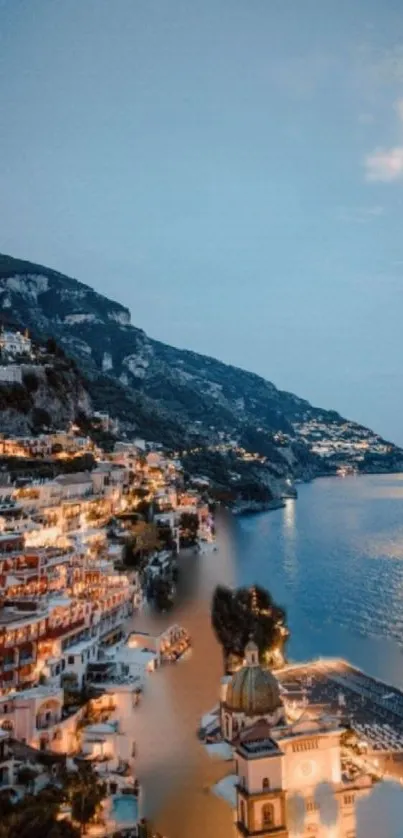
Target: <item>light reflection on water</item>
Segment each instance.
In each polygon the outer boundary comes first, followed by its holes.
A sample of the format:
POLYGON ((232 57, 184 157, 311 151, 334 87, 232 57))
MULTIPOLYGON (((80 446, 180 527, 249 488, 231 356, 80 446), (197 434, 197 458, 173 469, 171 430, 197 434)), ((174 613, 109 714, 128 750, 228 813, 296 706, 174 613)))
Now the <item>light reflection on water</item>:
MULTIPOLYGON (((286 605, 291 632, 290 655, 299 660, 323 654, 345 657, 372 674, 403 687, 402 649, 403 645, 403 475, 374 477, 322 480, 300 488, 298 501, 288 501, 284 510, 236 520, 221 514, 218 523, 219 553, 186 556, 182 561, 181 600, 174 613, 160 618, 144 613, 134 619, 134 627, 156 632, 175 621, 187 627, 193 639, 193 653, 189 660, 164 669, 149 678, 142 706, 131 717, 130 722, 137 744, 139 774, 145 788, 145 812, 157 815, 157 824, 169 838, 230 838, 233 834, 231 811, 225 803, 202 789, 228 772, 226 767, 209 761, 195 736, 201 716, 216 704, 223 660, 210 626, 210 600, 217 583, 229 585, 259 583, 267 587, 279 603, 286 605)), ((399 831, 403 816, 403 791, 390 784, 382 784, 368 797, 357 803, 357 838, 402 838, 399 831)), ((333 826, 323 827, 322 838, 342 838, 333 826)))

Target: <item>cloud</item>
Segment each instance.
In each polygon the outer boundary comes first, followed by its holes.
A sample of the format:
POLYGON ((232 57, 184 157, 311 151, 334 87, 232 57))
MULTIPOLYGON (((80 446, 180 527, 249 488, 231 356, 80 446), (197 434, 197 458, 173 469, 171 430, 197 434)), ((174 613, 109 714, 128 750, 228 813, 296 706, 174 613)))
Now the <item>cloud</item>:
MULTIPOLYGON (((365 157, 366 180, 370 182, 380 182, 389 183, 403 178, 403 145, 397 145, 388 149, 379 148, 365 157)), ((394 106, 401 127, 403 127, 403 99, 398 99, 394 106)))
POLYGON ((366 180, 370 182, 392 182, 403 178, 403 146, 397 146, 390 149, 379 149, 366 156, 365 160, 366 174, 366 180))
POLYGON ((384 208, 378 204, 374 206, 360 207, 339 207, 336 212, 336 217, 341 221, 357 223, 366 223, 378 218, 384 214, 384 208))

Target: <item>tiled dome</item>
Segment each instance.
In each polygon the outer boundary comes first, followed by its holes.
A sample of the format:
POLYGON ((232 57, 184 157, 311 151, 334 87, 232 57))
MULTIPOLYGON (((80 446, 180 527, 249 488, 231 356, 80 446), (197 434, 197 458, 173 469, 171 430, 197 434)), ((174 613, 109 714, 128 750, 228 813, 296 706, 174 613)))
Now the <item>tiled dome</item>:
POLYGON ((235 712, 241 712, 250 716, 261 716, 273 714, 282 704, 279 686, 277 680, 270 671, 264 669, 258 665, 246 665, 236 672, 228 686, 226 696, 226 704, 229 709, 235 712))

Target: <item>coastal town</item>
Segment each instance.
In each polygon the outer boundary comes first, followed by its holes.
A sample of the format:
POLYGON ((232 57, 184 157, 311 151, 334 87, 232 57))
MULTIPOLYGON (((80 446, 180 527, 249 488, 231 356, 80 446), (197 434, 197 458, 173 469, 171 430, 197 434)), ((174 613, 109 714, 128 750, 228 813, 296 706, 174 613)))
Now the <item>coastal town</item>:
POLYGON ((185 628, 174 623, 157 637, 136 631, 136 614, 146 607, 169 608, 174 593, 178 550, 202 551, 215 549, 214 526, 209 505, 199 488, 185 484, 181 462, 142 440, 131 443, 118 442, 108 455, 74 426, 65 431, 28 437, 0 438, 0 515, 0 797, 16 811, 34 796, 40 802, 47 789, 56 787, 60 793, 56 817, 86 826, 90 820, 93 835, 143 834, 139 800, 141 792, 136 774, 135 743, 121 726, 141 699, 146 678, 159 667, 174 662, 189 652, 191 641, 185 628), (94 789, 93 804, 77 812, 77 794, 84 794, 86 782, 94 789), (93 467, 85 471, 76 470, 89 455, 93 467), (41 477, 45 469, 53 469, 54 477, 41 477), (82 792, 77 790, 77 776, 82 780, 82 792))
MULTIPOLYGON (((160 835, 145 816, 136 741, 131 720, 147 698, 147 683, 163 667, 186 659, 192 652, 192 640, 187 627, 173 618, 156 632, 145 631, 140 618, 146 611, 171 612, 185 554, 203 556, 217 551, 214 510, 217 501, 210 478, 199 468, 195 475, 186 469, 190 457, 198 464, 202 448, 170 452, 164 445, 137 437, 128 440, 107 412, 94 411, 90 421, 72 422, 66 427, 0 435, 0 800, 1 814, 16 821, 20 835, 35 813, 48 810, 46 832, 60 838, 73 838, 83 830, 94 837, 143 838, 160 835)), ((322 805, 315 798, 317 784, 328 783, 337 805, 338 837, 355 836, 355 802, 386 777, 400 781, 403 750, 403 697, 400 691, 375 681, 343 661, 317 661, 300 665, 286 663, 285 648, 289 635, 283 610, 276 607, 267 592, 250 589, 250 614, 245 608, 248 589, 220 590, 217 638, 232 660, 230 671, 217 686, 218 704, 200 720, 199 740, 221 777, 207 788, 209 794, 226 801, 233 835, 288 835, 295 826, 289 804, 297 790, 304 797, 304 815, 295 835, 318 834, 322 805), (255 620, 274 619, 276 640, 261 652, 251 638, 243 653, 240 638, 251 616, 255 620)), ((3 329, 0 335, 0 386, 33 382, 56 348, 35 346, 27 333, 3 329)), ((337 425, 330 434, 328 425, 312 419, 294 429, 322 457, 388 453, 375 435, 337 425)), ((240 465, 264 466, 268 457, 252 452, 223 432, 209 454, 234 458, 230 481, 241 481, 240 465)), ((231 504, 233 515, 281 506, 297 495, 292 479, 281 478, 281 496, 263 504, 252 498, 231 504)), ((273 441, 285 450, 291 441, 280 431, 273 441)))

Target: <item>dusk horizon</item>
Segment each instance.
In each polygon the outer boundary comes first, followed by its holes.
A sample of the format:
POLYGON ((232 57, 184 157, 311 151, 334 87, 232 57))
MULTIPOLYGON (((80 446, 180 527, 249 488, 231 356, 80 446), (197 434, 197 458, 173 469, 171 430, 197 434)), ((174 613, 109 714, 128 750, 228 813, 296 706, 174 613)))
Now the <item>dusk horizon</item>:
POLYGON ((0 0, 0 838, 304 838, 398 838, 403 820, 403 378, 402 353, 403 269, 403 0, 152 0, 0 0))
MULTIPOLYGON (((199 352, 200 355, 213 359, 246 372, 258 375, 265 380, 274 384, 278 390, 286 392, 291 392, 282 387, 281 382, 277 382, 274 376, 270 377, 245 366, 235 364, 230 360, 218 356, 214 356, 207 352, 199 352)), ((300 398, 304 399, 315 407, 330 411, 335 411, 341 415, 341 411, 335 405, 327 404, 316 404, 311 401, 308 396, 299 392, 293 393, 300 398)), ((193 352, 197 351, 191 346, 182 345, 178 342, 167 345, 178 349, 193 352)), ((49 269, 62 275, 64 271, 56 267, 38 262, 39 266, 49 269)), ((132 326, 144 331, 142 325, 133 321, 132 313, 129 307, 125 306, 129 312, 132 326)), ((111 295, 103 294, 104 298, 119 305, 123 305, 120 300, 111 295)), ((25 257, 18 257, 11 254, 0 254, 0 256, 5 256, 14 259, 22 258, 22 261, 32 262, 33 261, 25 257)), ((146 332, 147 336, 156 341, 161 341, 160 335, 146 332)), ((68 277, 75 280, 85 285, 89 285, 84 280, 76 276, 68 277)), ((356 416, 346 416, 345 418, 353 422, 359 422, 356 416)), ((395 439, 388 439, 392 443, 399 446, 399 441, 395 439)), ((381 433, 379 429, 368 425, 370 429, 378 433, 381 433)), ((403 448, 403 440, 401 444, 403 448)))
POLYGON ((33 8, 5 1, 0 6, 0 40, 4 72, 0 95, 3 123, 0 147, 3 164, 0 199, 2 222, 1 251, 57 268, 130 307, 134 324, 163 341, 201 352, 255 372, 315 404, 335 409, 402 445, 403 374, 400 363, 400 317, 403 283, 403 258, 399 230, 401 225, 403 25, 396 3, 389 0, 380 14, 378 2, 337 3, 325 11, 309 0, 301 16, 299 3, 202 3, 144 4, 122 1, 112 10, 108 0, 54 4, 39 0, 33 8))

